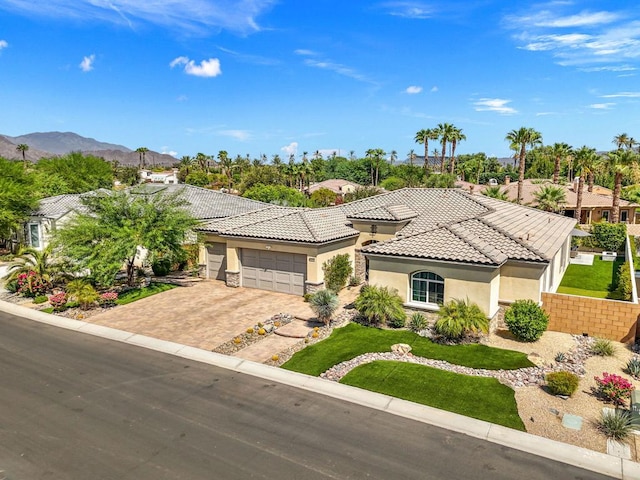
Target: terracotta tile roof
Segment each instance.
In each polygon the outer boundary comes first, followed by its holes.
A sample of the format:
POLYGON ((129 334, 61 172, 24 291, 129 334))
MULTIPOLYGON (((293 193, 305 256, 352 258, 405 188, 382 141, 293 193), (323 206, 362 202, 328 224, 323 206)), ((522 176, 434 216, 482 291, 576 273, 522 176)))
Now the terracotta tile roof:
POLYGON ((201 226, 199 230, 217 233, 221 235, 248 238, 256 238, 309 243, 322 243, 355 236, 360 233, 348 226, 344 214, 336 209, 312 209, 290 208, 273 206, 262 210, 229 218, 211 221, 201 226))

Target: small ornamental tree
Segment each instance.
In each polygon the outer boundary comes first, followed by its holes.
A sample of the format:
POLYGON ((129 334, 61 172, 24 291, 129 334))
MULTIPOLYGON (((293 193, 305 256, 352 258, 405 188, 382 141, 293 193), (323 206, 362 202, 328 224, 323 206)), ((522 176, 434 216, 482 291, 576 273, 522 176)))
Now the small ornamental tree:
POLYGON ((353 272, 353 269, 350 258, 348 254, 339 254, 324 262, 322 267, 324 274, 324 282, 327 289, 337 293, 346 286, 349 278, 353 272))
POLYGON ((330 290, 323 289, 310 296, 309 303, 311 308, 317 316, 319 320, 323 322, 327 325, 329 325, 331 318, 339 306, 339 300, 337 295, 330 290))
POLYGON ((505 313, 505 323, 510 331, 518 340, 526 342, 533 342, 538 340, 546 330, 548 326, 548 316, 539 305, 531 300, 517 300, 512 305, 505 313))

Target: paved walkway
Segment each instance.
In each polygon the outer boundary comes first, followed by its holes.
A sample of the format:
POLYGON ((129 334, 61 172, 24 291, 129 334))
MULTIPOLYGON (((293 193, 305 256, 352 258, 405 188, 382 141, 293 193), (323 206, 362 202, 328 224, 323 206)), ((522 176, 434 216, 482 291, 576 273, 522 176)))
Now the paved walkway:
MULTIPOLYGON (((221 281, 201 281, 190 286, 180 287, 86 318, 88 322, 208 350, 230 340, 248 328, 279 313, 285 313, 304 319, 314 318, 312 310, 302 297, 247 288, 228 288, 221 281)), ((236 356, 261 362, 268 360, 273 354, 285 349, 297 342, 300 338, 288 338, 271 335, 239 352, 236 356)), ((341 304, 349 303, 356 297, 359 288, 349 290, 345 289, 341 295, 341 304)), ((295 319, 292 324, 304 329, 304 322, 295 319)))

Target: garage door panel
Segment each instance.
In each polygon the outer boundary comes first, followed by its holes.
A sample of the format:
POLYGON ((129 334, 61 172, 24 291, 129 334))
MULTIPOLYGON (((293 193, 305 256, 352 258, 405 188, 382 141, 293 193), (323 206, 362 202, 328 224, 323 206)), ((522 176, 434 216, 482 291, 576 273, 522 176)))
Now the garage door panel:
POLYGON ((306 255, 278 252, 264 251, 249 249, 242 249, 242 258, 243 286, 247 287, 292 294, 302 295, 304 291, 304 286, 306 271, 306 255))
POLYGON ((226 267, 226 245, 221 243, 207 245, 207 275, 208 279, 225 280, 226 275, 225 273, 226 267))

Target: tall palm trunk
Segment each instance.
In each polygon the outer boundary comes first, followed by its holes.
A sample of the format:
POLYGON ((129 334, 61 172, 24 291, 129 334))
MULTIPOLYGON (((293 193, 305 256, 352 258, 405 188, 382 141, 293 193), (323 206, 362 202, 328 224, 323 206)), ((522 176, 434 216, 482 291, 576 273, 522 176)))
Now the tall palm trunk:
POLYGON ((593 172, 589 172, 588 177, 588 192, 593 192, 594 182, 594 174, 593 172))
POLYGON ((450 173, 453 174, 455 170, 455 153, 457 142, 456 140, 452 140, 451 144, 451 148, 450 169, 450 173))
POLYGON ((522 194, 524 177, 525 171, 526 149, 526 145, 524 142, 521 144, 521 148, 519 156, 519 172, 517 192, 517 196, 516 203, 520 204, 522 200, 522 194))
POLYGON ((443 138, 442 143, 442 148, 440 158, 440 173, 444 173, 444 163, 446 150, 446 146, 447 142, 445 138, 443 138))
POLYGON ((578 179, 576 209, 574 214, 574 218, 578 221, 579 225, 581 222, 581 218, 582 204, 584 184, 584 176, 581 174, 578 179))
POLYGON ((561 158, 557 156, 556 156, 554 160, 553 185, 554 184, 558 184, 560 171, 560 166, 561 158))
MULTIPOLYGON (((424 137, 424 159, 423 168, 425 172, 428 170, 428 138, 424 137)), ((411 161, 412 166, 413 165, 413 161, 411 161)))
POLYGON ((619 223, 619 217, 621 186, 622 181, 623 177, 623 173, 617 172, 615 174, 615 185, 613 193, 612 210, 612 220, 611 218, 612 223, 619 223))

